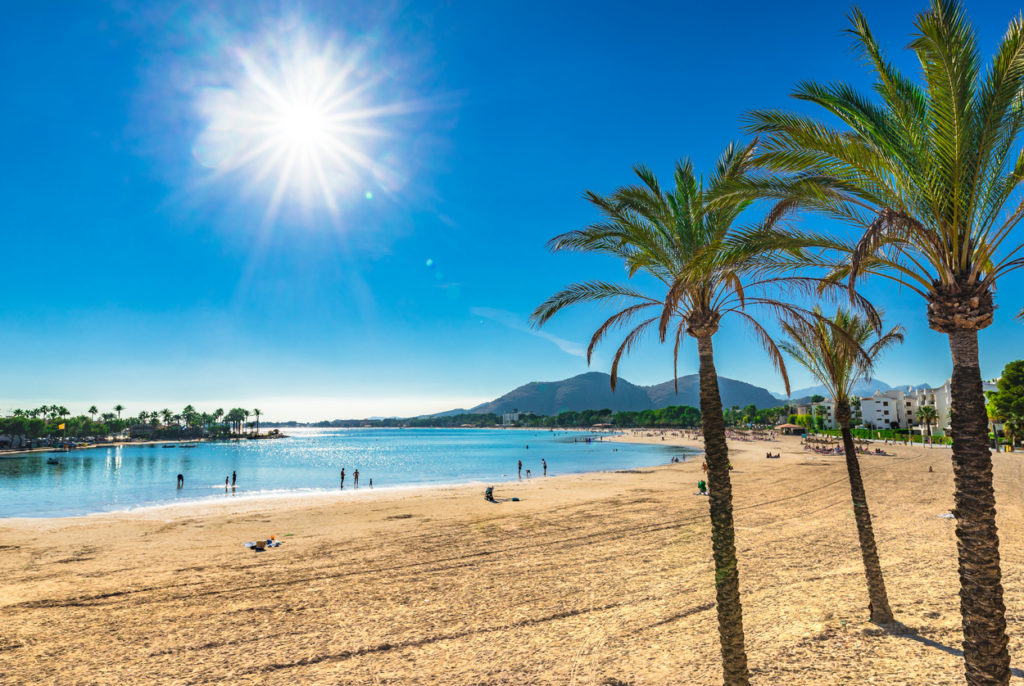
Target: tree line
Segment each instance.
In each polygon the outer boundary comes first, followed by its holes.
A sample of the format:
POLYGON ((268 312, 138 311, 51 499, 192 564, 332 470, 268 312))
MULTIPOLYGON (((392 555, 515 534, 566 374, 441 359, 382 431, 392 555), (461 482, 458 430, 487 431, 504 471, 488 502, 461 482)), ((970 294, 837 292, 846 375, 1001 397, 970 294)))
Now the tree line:
POLYGON ((211 412, 198 411, 193 405, 187 405, 179 413, 168 409, 147 411, 143 410, 132 416, 122 416, 125 407, 119 403, 107 412, 102 412, 94 405, 84 414, 74 416, 64 405, 45 405, 32 409, 16 409, 7 417, 0 417, 0 434, 25 437, 31 440, 47 437, 88 438, 93 439, 120 435, 133 430, 157 438, 174 438, 208 436, 213 437, 241 435, 247 431, 258 434, 262 411, 258 409, 233 408, 229 410, 217 409, 211 412))

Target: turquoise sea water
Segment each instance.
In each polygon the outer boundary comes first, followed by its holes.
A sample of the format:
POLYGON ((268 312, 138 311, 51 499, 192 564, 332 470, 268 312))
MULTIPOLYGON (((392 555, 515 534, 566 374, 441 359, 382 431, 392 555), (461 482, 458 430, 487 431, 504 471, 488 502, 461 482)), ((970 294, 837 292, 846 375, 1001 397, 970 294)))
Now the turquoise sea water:
POLYGON ((584 434, 571 432, 443 429, 288 429, 289 439, 204 443, 192 448, 133 445, 72 451, 66 454, 40 453, 14 458, 0 458, 0 517, 48 517, 77 515, 191 501, 280 494, 338 491, 340 468, 346 469, 345 491, 354 490, 353 471, 360 471, 360 489, 368 488, 371 477, 376 488, 481 482, 494 483, 517 478, 517 460, 537 478, 542 474, 541 459, 547 459, 549 475, 630 468, 667 463, 672 455, 684 455, 684 448, 582 441, 584 434), (224 479, 237 471, 237 488, 225 490, 224 479), (177 474, 184 474, 184 488, 176 488, 177 474), (48 457, 60 460, 60 465, 47 464, 48 457))

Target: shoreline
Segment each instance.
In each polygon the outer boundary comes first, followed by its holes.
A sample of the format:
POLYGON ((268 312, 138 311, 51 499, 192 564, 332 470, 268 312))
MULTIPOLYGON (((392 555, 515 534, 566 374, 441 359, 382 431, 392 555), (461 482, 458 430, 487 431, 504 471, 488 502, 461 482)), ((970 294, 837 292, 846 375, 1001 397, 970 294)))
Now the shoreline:
MULTIPOLYGON (((177 516, 190 516, 196 512, 206 510, 217 511, 235 505, 269 502, 300 506, 314 500, 321 504, 358 497, 365 493, 383 493, 408 491, 427 492, 431 490, 446 491, 468 487, 483 489, 486 485, 494 485, 499 488, 541 480, 618 472, 622 470, 651 469, 670 465, 667 455, 664 461, 622 466, 611 469, 588 469, 520 479, 513 474, 490 479, 469 478, 461 480, 427 483, 401 483, 358 489, 350 488, 343 490, 324 487, 301 487, 285 489, 260 489, 252 492, 244 491, 220 492, 218 487, 210 489, 219 492, 175 501, 142 503, 114 509, 65 514, 33 516, 19 515, 0 518, 0 526, 10 522, 54 521, 138 515, 145 512, 164 513, 172 519, 177 516)), ((602 434, 600 443, 623 443, 668 448, 678 447, 688 451, 681 464, 690 463, 689 457, 703 454, 702 443, 676 444, 645 439, 641 435, 632 436, 625 430, 612 435, 602 434)), ((167 444, 166 440, 116 444, 138 446, 167 444)), ((547 434, 549 430, 516 427, 547 434)), ((194 443, 222 443, 227 441, 188 441, 194 443)), ((68 455, 93 447, 71 451, 68 455)), ((569 432, 559 428, 556 432, 569 432)))
POLYGON ((115 447, 165 445, 173 443, 178 445, 185 444, 220 443, 225 442, 247 440, 273 440, 290 437, 287 435, 282 434, 275 436, 266 436, 213 439, 200 438, 196 439, 179 439, 132 441, 107 441, 86 446, 78 446, 66 451, 53 446, 14 451, 10 450, 0 450, 0 459, 14 459, 32 455, 51 453, 68 454, 89 450, 115 447))

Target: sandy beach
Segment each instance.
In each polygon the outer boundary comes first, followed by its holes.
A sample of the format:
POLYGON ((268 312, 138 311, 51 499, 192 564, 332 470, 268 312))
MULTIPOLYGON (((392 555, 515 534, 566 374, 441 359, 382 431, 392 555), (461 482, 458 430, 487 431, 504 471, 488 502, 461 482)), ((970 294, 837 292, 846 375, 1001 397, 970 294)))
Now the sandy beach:
MULTIPOLYGON (((701 460, 627 471, 538 478, 497 487, 498 504, 486 503, 480 486, 348 493, 334 497, 243 500, 212 505, 187 505, 67 519, 0 519, 0 682, 7 684, 71 683, 470 684, 707 684, 721 683, 706 498, 694 495, 701 460), (256 554, 241 544, 274 534, 282 546, 256 554)), ((954 522, 941 516, 952 506, 952 477, 948 449, 886 446, 894 456, 861 458, 890 600, 903 628, 892 633, 866 622, 866 594, 843 459, 802 452, 797 437, 770 442, 730 442, 747 645, 753 681, 759 684, 962 684, 954 522), (782 452, 782 460, 764 460, 766 451, 782 452)), ((1021 655, 1024 605, 1024 481, 1019 454, 994 455, 1011 656, 1021 655)), ((663 441, 644 432, 614 440, 663 441)), ((671 435, 664 443, 696 445, 671 435)))

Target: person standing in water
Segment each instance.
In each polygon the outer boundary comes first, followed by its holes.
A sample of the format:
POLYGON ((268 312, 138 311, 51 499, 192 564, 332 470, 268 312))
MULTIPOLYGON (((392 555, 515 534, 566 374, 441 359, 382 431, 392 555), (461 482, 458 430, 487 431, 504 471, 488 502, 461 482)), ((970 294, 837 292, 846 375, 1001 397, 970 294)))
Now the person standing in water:
POLYGON ((373 483, 372 476, 369 480, 369 486, 372 490, 373 486, 373 483))
POLYGON ((231 484, 232 488, 234 488, 236 484, 237 476, 235 471, 232 472, 231 480, 231 484))
POLYGON ((359 473, 358 469, 355 469, 353 473, 354 487, 354 488, 358 489, 358 483, 359 473))
POLYGON ((225 491, 227 492, 229 485, 229 483, 230 477, 226 476, 225 479, 225 491))
POLYGON ((547 467, 546 460, 542 458, 543 476, 546 476, 547 467))
POLYGON ((178 473, 177 478, 177 488, 183 488, 184 480, 183 474, 178 473))
POLYGON ((518 476, 521 480, 522 476, 522 462, 520 459, 518 462, 518 476))
POLYGON ((345 470, 343 467, 340 472, 340 490, 343 490, 344 486, 345 474, 345 470))

